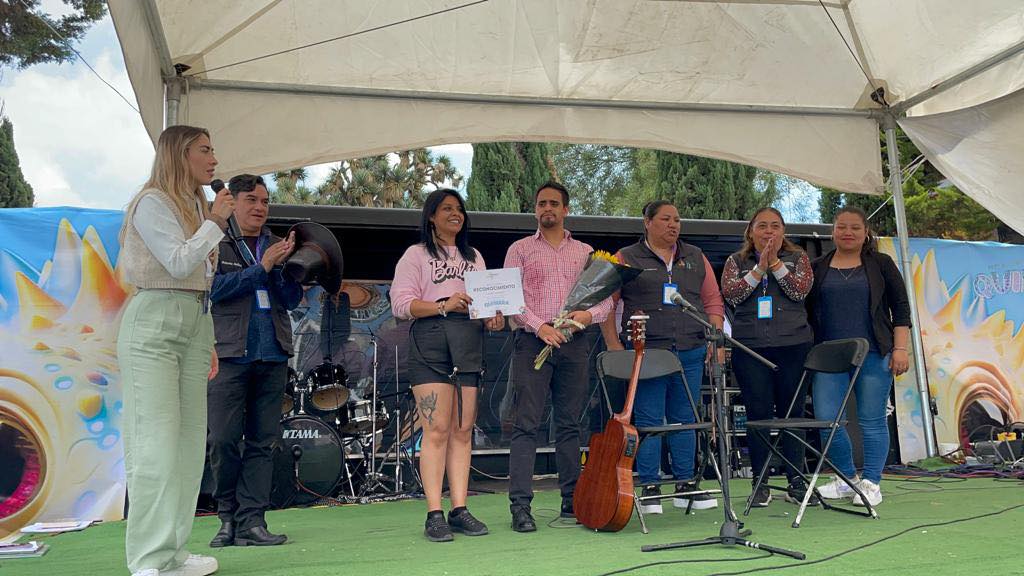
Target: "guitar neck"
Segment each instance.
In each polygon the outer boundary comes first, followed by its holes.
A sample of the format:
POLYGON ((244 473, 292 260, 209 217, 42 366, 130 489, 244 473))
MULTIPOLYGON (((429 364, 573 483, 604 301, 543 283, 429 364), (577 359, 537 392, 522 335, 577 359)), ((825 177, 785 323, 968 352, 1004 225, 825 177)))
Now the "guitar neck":
POLYGON ((635 355, 630 380, 627 387, 626 398, 622 412, 614 415, 614 418, 627 425, 630 421, 633 409, 636 390, 641 370, 644 353, 644 347, 642 342, 638 342, 635 351, 635 355))

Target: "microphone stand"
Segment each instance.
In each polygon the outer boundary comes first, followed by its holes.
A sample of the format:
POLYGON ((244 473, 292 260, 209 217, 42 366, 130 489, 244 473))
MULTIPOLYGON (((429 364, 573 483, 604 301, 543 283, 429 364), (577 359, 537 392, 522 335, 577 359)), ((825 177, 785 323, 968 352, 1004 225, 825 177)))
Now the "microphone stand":
POLYGON ((711 346, 712 385, 715 401, 715 433, 718 438, 719 465, 722 469, 720 475, 723 501, 723 510, 725 518, 718 535, 700 540, 642 546, 640 551, 647 552, 719 544, 729 547, 736 546, 744 546, 790 557, 799 560, 803 560, 807 557, 802 553, 755 542, 744 538, 751 533, 750 529, 741 531, 743 525, 738 520, 732 509, 730 496, 729 485, 732 474, 728 450, 728 426, 725 411, 725 372, 723 364, 718 361, 718 353, 727 342, 772 369, 777 371, 777 366, 772 363, 711 324, 688 302, 676 292, 672 297, 673 302, 680 306, 683 312, 703 326, 711 346))

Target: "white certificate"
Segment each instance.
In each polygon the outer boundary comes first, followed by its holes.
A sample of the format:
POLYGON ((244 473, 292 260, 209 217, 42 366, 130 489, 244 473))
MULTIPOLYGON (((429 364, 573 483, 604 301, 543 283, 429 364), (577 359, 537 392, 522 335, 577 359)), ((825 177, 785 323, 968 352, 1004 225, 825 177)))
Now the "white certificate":
POLYGON ((470 318, 489 318, 495 316, 499 310, 504 315, 515 315, 525 313, 525 307, 520 268, 503 268, 488 270, 466 272, 464 278, 467 294, 474 300, 469 307, 470 318))

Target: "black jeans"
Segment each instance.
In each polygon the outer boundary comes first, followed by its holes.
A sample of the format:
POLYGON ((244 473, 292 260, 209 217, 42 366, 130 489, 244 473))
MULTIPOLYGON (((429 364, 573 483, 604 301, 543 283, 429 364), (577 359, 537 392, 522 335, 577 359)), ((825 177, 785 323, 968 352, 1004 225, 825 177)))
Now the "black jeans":
MULTIPOLYGON (((805 359, 814 343, 807 343, 789 346, 757 348, 753 350, 778 366, 778 371, 774 372, 741 350, 734 350, 732 356, 732 367, 742 393, 748 420, 765 420, 774 417, 783 418, 799 385, 805 359)), ((757 434, 747 433, 752 469, 755 478, 769 456, 769 448, 757 434)), ((802 444, 788 435, 784 435, 781 444, 783 455, 790 461, 803 468, 805 450, 802 444)), ((805 382, 799 393, 790 418, 804 418, 806 398, 809 382, 805 382)), ((791 481, 799 476, 798 471, 786 465, 786 476, 791 481)), ((803 436, 803 431, 796 431, 799 436, 803 436)))
POLYGON ((514 391, 509 469, 510 482, 509 497, 512 509, 529 507, 533 497, 532 480, 535 463, 537 436, 549 391, 551 395, 554 424, 556 433, 556 462, 562 498, 571 497, 580 472, 580 418, 588 397, 589 385, 588 353, 587 338, 582 334, 555 350, 539 370, 534 370, 534 360, 545 344, 533 334, 521 330, 516 333, 512 363, 514 391))
POLYGON ((280 434, 281 402, 288 378, 286 362, 237 364, 221 361, 217 375, 208 387, 208 440, 211 466, 215 483, 214 496, 218 506, 218 515, 222 521, 235 521, 238 531, 258 526, 265 526, 264 513, 269 506, 273 472, 273 447, 280 434), (244 450, 239 447, 244 435, 244 450))

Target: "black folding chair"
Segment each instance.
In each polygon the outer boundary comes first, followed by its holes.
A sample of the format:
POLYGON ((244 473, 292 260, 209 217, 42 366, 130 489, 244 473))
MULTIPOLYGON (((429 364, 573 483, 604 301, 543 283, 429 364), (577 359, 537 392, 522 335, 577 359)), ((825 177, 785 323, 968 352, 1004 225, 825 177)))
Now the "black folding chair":
MULTIPOLYGON (((748 421, 746 425, 748 431, 758 435, 768 446, 772 454, 776 455, 792 468, 798 471, 808 487, 791 527, 798 528, 812 493, 817 494, 824 508, 873 518, 877 518, 877 514, 855 482, 840 471, 827 457, 828 450, 839 427, 846 424, 845 413, 847 405, 869 348, 868 340, 861 338, 851 338, 824 342, 813 347, 807 355, 799 387, 791 402, 784 418, 748 421), (833 420, 789 417, 809 377, 816 373, 849 373, 851 369, 854 373, 848 382, 841 406, 833 420), (816 483, 823 466, 827 461, 838 477, 860 496, 867 511, 844 508, 831 505, 817 493, 816 483), (809 480, 804 472, 802 463, 789 461, 778 447, 785 434, 793 438, 817 457, 817 464, 809 480), (816 449, 803 438, 801 432, 829 430, 821 452, 816 449), (779 431, 776 440, 771 441, 772 430, 779 431)), ((772 489, 783 491, 787 488, 766 484, 770 462, 769 458, 760 471, 743 514, 748 515, 758 488, 763 484, 772 489)))
MULTIPOLYGON (((691 424, 675 424, 638 428, 639 446, 646 438, 673 433, 692 430, 703 438, 702 462, 695 477, 695 485, 698 489, 705 467, 709 460, 718 475, 719 469, 713 453, 707 446, 707 438, 713 424, 709 422, 703 422, 693 397, 686 382, 682 367, 676 354, 668 350, 660 349, 646 349, 637 386, 643 386, 643 380, 671 375, 678 372, 683 380, 683 386, 696 421, 691 424)), ((605 380, 608 377, 628 382, 631 376, 635 353, 631 350, 601 352, 597 359, 597 373, 609 413, 614 413, 605 380)), ((642 502, 650 500, 658 500, 678 497, 720 493, 719 489, 678 492, 646 497, 638 496, 634 488, 634 506, 644 534, 649 533, 642 509, 642 502)), ((686 509, 686 513, 690 512, 693 502, 692 497, 686 509)), ((661 481, 657 484, 668 484, 674 481, 661 481)))

